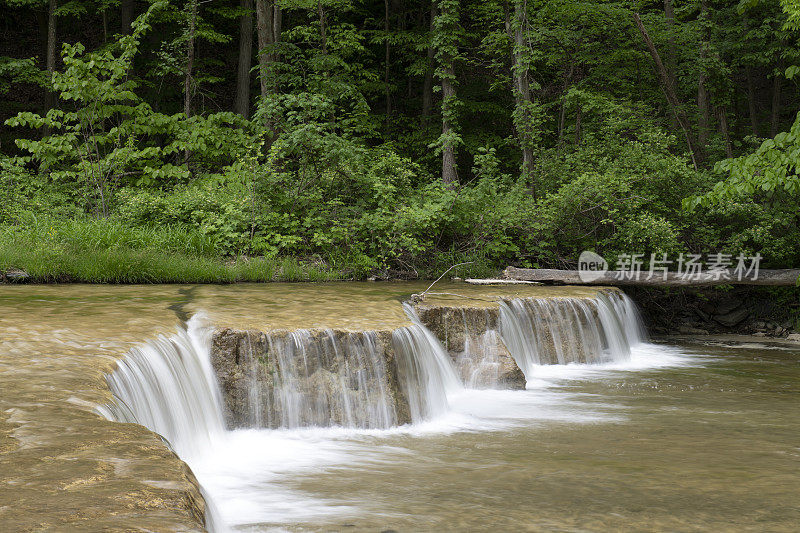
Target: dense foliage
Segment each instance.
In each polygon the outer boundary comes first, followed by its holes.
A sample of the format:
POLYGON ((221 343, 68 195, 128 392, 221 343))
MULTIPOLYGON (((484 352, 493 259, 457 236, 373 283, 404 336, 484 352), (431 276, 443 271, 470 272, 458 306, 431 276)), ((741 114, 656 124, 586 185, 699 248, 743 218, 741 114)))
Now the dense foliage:
POLYGON ((52 278, 126 281, 300 278, 299 268, 315 279, 429 275, 465 260, 475 276, 506 265, 573 267, 581 250, 592 249, 611 259, 618 253, 761 253, 768 267, 800 265, 800 125, 795 82, 800 71, 799 12, 793 2, 706 0, 654 3, 625 0, 384 0, 219 0, 0 0, 0 124, 0 268, 56 269, 52 278), (203 276, 147 267, 152 262, 188 264, 217 273, 203 276), (88 265, 69 266, 76 255, 107 264, 111 274, 88 276, 88 265))

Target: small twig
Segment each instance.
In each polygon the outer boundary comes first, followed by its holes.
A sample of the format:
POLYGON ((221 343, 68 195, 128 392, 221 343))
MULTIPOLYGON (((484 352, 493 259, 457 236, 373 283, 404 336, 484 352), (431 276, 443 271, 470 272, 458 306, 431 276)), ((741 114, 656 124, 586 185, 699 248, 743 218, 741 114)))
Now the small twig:
POLYGON ((441 275, 424 291, 419 295, 423 298, 425 294, 439 281, 451 270, 456 267, 468 264, 471 264, 475 262, 471 261, 470 262, 466 262, 453 265, 449 268, 441 275))

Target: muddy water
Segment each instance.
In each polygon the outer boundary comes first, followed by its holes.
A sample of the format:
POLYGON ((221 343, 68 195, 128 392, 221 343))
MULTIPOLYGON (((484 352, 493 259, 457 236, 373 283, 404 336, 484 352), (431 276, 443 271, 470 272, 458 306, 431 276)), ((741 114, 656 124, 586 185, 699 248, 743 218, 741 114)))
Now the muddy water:
MULTIPOLYGON (((627 530, 736 531, 796 531, 800 522, 800 347, 770 347, 752 342, 745 347, 680 343, 640 346, 625 365, 540 367, 525 391, 468 391, 450 399, 451 413, 420 425, 379 431, 328 429, 236 431, 228 434, 225 443, 190 465, 229 528, 346 531, 496 530, 567 531, 627 530)), ((181 318, 204 309, 214 322, 235 326, 386 328, 408 323, 398 300, 425 287, 419 284, 274 285, 262 286, 200 287, 106 287, 90 286, 0 287, 0 530, 43 529, 84 530, 147 528, 160 531, 197 529, 202 506, 189 474, 156 436, 137 425, 107 422, 93 412, 93 406, 109 400, 103 375, 113 368, 113 361, 143 339, 170 332, 181 318)), ((485 298, 507 290, 437 285, 437 291, 485 298)), ((545 295, 573 294, 569 289, 525 288, 545 295)))

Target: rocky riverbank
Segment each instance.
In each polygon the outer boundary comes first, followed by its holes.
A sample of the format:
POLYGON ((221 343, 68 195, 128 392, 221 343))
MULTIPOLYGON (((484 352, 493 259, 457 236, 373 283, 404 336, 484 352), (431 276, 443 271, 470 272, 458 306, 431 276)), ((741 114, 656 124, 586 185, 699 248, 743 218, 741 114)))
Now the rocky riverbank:
POLYGON ((626 289, 626 293, 634 299, 640 308, 649 331, 657 335, 676 335, 739 334, 800 340, 800 288, 761 288, 737 287, 726 289, 668 289, 634 288, 626 289))

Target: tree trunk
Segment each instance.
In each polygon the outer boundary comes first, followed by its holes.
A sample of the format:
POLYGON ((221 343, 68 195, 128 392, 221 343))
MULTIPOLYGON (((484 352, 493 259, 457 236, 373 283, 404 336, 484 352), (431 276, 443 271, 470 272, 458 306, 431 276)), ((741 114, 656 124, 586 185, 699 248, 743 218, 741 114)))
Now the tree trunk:
POLYGON ((668 36, 668 47, 667 66, 668 78, 672 87, 676 88, 676 48, 674 28, 675 17, 673 0, 665 0, 664 5, 668 36))
MULTIPOLYGON (((451 59, 449 59, 449 64, 443 67, 445 76, 442 80, 442 132, 446 139, 453 131, 450 117, 453 112, 452 104, 456 96, 455 89, 452 80, 455 74, 451 59)), ((455 150, 454 143, 447 139, 443 147, 442 172, 442 179, 445 184, 450 185, 455 185, 458 181, 455 150)))
POLYGON ((780 124, 781 91, 782 80, 780 75, 776 73, 774 76, 772 97, 771 120, 770 134, 772 138, 778 133, 780 124))
POLYGON ((101 13, 101 21, 103 29, 103 44, 107 43, 108 39, 108 13, 107 9, 103 9, 101 13))
POLYGON ((191 116, 192 82, 192 75, 195 51, 195 31, 197 15, 197 0, 190 0, 190 6, 187 47, 187 60, 185 76, 184 91, 184 113, 187 118, 191 116))
POLYGON ((660 77, 668 101, 685 135, 686 140, 692 159, 694 168, 698 170, 698 160, 701 160, 694 143, 691 137, 688 118, 681 108, 673 87, 669 85, 669 77, 657 51, 638 14, 639 13, 633 13, 634 20, 644 40, 650 54, 655 64, 656 70, 660 77))
POLYGON ((708 271, 686 276, 677 272, 663 272, 659 271, 649 278, 649 272, 643 269, 638 277, 627 271, 609 271, 593 273, 591 277, 586 276, 587 271, 544 269, 528 269, 509 266, 503 272, 504 278, 513 280, 576 285, 604 285, 619 286, 628 285, 674 287, 728 285, 785 286, 795 286, 800 274, 800 269, 770 270, 761 269, 756 272, 738 272, 734 269, 725 269, 718 274, 708 271))
POLYGON ((132 32, 131 23, 133 22, 134 6, 134 0, 122 0, 120 7, 120 30, 122 34, 129 34, 132 32))
POLYGON ((250 72, 252 57, 253 25, 252 12, 252 0, 240 0, 240 7, 248 12, 240 17, 240 29, 239 52, 237 75, 236 96, 234 107, 234 111, 245 118, 249 118, 250 88, 250 72))
MULTIPOLYGON (((57 22, 56 18, 57 0, 49 0, 48 16, 47 23, 47 37, 46 60, 46 68, 48 73, 48 77, 51 81, 55 71, 56 53, 56 26, 57 22)), ((45 93, 45 105, 46 111, 55 108, 57 99, 51 85, 45 93)))
POLYGON ((321 46, 321 50, 323 54, 327 54, 327 40, 326 17, 325 12, 321 0, 318 0, 317 4, 319 20, 320 28, 321 46))
MULTIPOLYGON (((675 22, 674 5, 673 0, 664 0, 664 6, 665 16, 667 27, 668 42, 667 55, 667 70, 669 82, 673 89, 677 88, 676 73, 676 50, 675 33, 674 26, 675 22)), ((676 118, 673 113, 671 120, 673 129, 678 129, 680 126, 676 118)))
POLYGON ((750 67, 746 67, 746 76, 748 100, 749 116, 751 124, 752 132, 755 137, 759 137, 759 127, 756 103, 756 93, 752 70, 750 67))
MULTIPOLYGON (((197 15, 197 0, 190 0, 189 26, 188 30, 187 53, 187 61, 184 88, 184 113, 187 119, 191 117, 192 89, 192 75, 195 51, 195 31, 197 15)), ((186 148, 185 155, 185 163, 189 168, 190 151, 186 148)))
POLYGON ((277 43, 281 41, 282 25, 283 13, 281 7, 275 3, 273 7, 273 28, 272 37, 273 43, 277 43))
POLYGON ((441 80, 442 102, 441 106, 442 118, 442 180, 447 186, 451 187, 458 183, 455 140, 456 132, 454 128, 454 104, 456 100, 454 57, 452 49, 457 46, 456 38, 457 20, 459 16, 459 7, 457 3, 444 0, 441 6, 435 28, 441 48, 437 50, 437 56, 439 63, 439 76, 441 80))
POLYGON ((389 0, 384 0, 385 20, 384 19, 385 43, 385 77, 384 81, 385 95, 385 103, 386 125, 388 130, 389 120, 391 112, 390 87, 389 85, 390 71, 390 54, 389 31, 389 19, 390 13, 389 0))
POLYGON ((697 104, 699 112, 698 121, 698 130, 697 134, 698 140, 698 151, 704 153, 707 147, 709 134, 710 116, 710 101, 708 92, 706 86, 706 76, 702 72, 699 77, 698 84, 697 104))
POLYGON ((523 52, 528 44, 526 38, 527 15, 525 11, 525 3, 518 0, 514 0, 514 19, 512 23, 507 3, 506 4, 506 31, 512 43, 512 73, 514 81, 513 90, 517 110, 514 122, 518 139, 522 152, 522 174, 531 184, 531 192, 535 195, 536 188, 532 181, 533 177, 533 163, 534 157, 532 144, 530 107, 532 103, 530 87, 528 77, 529 68, 523 52))
POLYGON ((434 32, 435 21, 437 14, 436 0, 432 0, 430 11, 430 24, 431 42, 428 47, 427 54, 427 68, 424 79, 422 101, 422 110, 423 122, 427 123, 432 111, 434 62, 435 56, 435 50, 432 37, 434 32))
POLYGON ((727 111, 725 106, 719 106, 717 110, 719 129, 724 141, 726 156, 728 158, 733 158, 733 153, 728 130, 727 111))
POLYGON ((706 150, 709 135, 710 117, 711 114, 709 93, 706 84, 707 78, 702 59, 707 58, 708 44, 708 38, 705 26, 707 17, 707 0, 702 0, 701 5, 700 22, 702 26, 701 30, 702 38, 700 55, 701 59, 700 72, 698 80, 698 86, 697 103, 699 112, 697 137, 698 139, 697 148, 699 153, 703 154, 701 159, 705 159, 704 155, 706 150))
POLYGON ((264 98, 268 95, 268 75, 270 59, 270 55, 267 51, 267 48, 274 43, 274 10, 272 2, 267 0, 256 0, 257 29, 258 43, 258 57, 261 97, 264 98))

